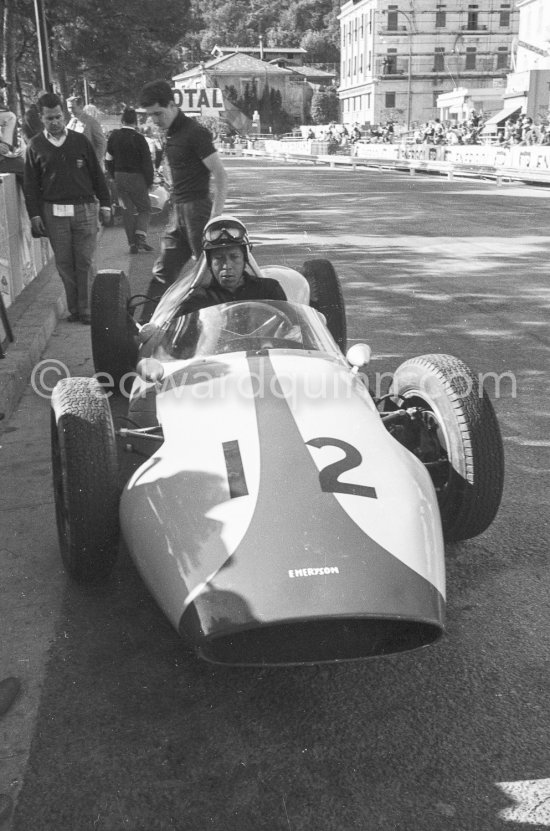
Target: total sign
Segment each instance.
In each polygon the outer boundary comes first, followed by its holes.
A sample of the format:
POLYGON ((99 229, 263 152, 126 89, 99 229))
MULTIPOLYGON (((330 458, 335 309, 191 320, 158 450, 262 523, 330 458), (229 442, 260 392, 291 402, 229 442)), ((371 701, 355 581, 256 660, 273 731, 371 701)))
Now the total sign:
POLYGON ((223 100, 222 91, 218 88, 204 88, 173 89, 174 97, 175 102, 182 111, 186 113, 198 113, 207 114, 204 112, 213 111, 218 113, 225 110, 223 100))

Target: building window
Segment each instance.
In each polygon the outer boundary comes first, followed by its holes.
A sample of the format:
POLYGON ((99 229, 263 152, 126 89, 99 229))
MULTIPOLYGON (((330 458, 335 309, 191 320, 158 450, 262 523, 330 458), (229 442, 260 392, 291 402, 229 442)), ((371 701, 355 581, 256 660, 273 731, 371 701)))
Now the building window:
POLYGON ((366 103, 367 109, 370 109, 371 105, 371 94, 370 92, 366 94, 366 103))
POLYGON ((476 48, 471 47, 466 48, 465 70, 476 70, 476 48))
POLYGON ((445 70, 445 51, 444 47, 436 47, 434 55, 434 72, 441 72, 445 70))
POLYGON ((397 70, 397 49, 388 49, 385 57, 383 61, 383 75, 396 74, 397 70))
POLYGON ((500 27, 509 28, 510 26, 510 4, 502 4, 500 8, 500 24, 499 22, 500 27))
POLYGON ((396 94, 395 92, 386 92, 385 95, 385 107, 389 109, 391 109, 395 108, 396 94))
POLYGON ((359 66, 359 73, 362 74, 363 72, 363 55, 360 55, 359 66))
POLYGON ((509 53, 507 47, 498 47, 496 69, 508 69, 509 65, 509 53))
POLYGON ((446 25, 446 6, 442 5, 437 5, 436 9, 435 28, 444 28, 446 25))
POLYGON ((468 5, 467 30, 478 30, 478 5, 468 5))
POLYGON ((353 74, 356 75, 357 73, 357 56, 355 56, 353 60, 353 74))
POLYGON ((433 96, 432 105, 434 109, 438 107, 437 106, 439 96, 443 94, 443 90, 434 90, 433 92, 433 96))
POLYGON ((388 6, 387 19, 387 30, 392 31, 396 31, 398 28, 398 7, 394 5, 392 6, 388 6))

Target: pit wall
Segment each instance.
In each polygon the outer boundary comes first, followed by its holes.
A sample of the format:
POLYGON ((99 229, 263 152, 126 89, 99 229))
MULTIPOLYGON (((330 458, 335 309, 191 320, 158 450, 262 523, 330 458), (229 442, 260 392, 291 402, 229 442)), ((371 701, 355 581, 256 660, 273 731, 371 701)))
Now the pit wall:
POLYGON ((0 293, 7 309, 22 291, 41 271, 48 263, 53 255, 49 242, 46 238, 32 239, 30 222, 26 210, 22 191, 13 174, 2 174, 0 178, 0 293))

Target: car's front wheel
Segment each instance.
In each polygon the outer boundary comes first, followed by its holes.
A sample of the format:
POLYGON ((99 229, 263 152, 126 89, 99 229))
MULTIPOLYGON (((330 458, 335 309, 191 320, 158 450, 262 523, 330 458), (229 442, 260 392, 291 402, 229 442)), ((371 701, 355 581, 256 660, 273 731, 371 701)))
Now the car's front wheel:
POLYGON ((118 511, 119 499, 118 467, 115 431, 107 397, 98 382, 92 378, 68 378, 60 381, 53 391, 51 405, 51 449, 54 492, 58 533, 62 559, 67 572, 79 583, 94 583, 105 579, 113 568, 118 551, 119 529, 118 511))
POLYGON ((93 281, 91 300, 91 334, 94 368, 101 382, 115 393, 120 392, 121 382, 125 375, 134 371, 137 359, 136 326, 129 310, 130 294, 129 282, 124 272, 112 270, 100 270, 93 281))
POLYGON ((404 408, 418 408, 422 423, 421 440, 414 449, 415 454, 425 463, 432 476, 438 499, 444 535, 447 542, 471 538, 483 532, 495 518, 501 501, 504 478, 504 452, 499 426, 492 404, 486 392, 480 385, 478 376, 464 363, 456 357, 438 354, 430 354, 413 358, 400 365, 394 375, 390 391, 398 400, 398 405, 404 408))

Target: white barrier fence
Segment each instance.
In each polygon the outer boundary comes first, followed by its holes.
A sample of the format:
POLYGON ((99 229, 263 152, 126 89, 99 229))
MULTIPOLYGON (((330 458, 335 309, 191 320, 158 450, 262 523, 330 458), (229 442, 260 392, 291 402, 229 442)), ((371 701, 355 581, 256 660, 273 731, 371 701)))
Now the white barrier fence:
POLYGON ((288 158, 297 157, 332 164, 361 164, 386 165, 398 168, 439 170, 446 173, 468 173, 513 178, 550 184, 550 146, 539 145, 503 147, 496 145, 430 145, 388 144, 359 142, 345 149, 340 148, 337 155, 328 155, 328 142, 298 139, 282 141, 269 140, 265 142, 265 152, 270 155, 288 158))
POLYGON ((53 256, 47 239, 32 239, 31 228, 24 203, 21 188, 17 185, 15 175, 3 173, 0 177, 0 291, 5 307, 8 308, 25 287, 36 277, 53 256))

